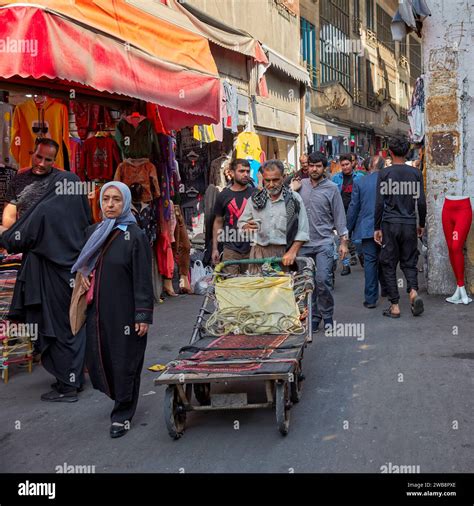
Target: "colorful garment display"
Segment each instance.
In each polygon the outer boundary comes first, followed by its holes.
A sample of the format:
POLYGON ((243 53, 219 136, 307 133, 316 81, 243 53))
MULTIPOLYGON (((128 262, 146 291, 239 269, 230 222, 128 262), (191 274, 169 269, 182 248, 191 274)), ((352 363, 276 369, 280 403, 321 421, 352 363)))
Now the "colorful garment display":
POLYGON ((101 105, 86 103, 82 103, 74 101, 72 104, 72 110, 75 116, 75 121, 79 137, 81 140, 85 140, 89 132, 95 132, 101 129, 109 129, 114 126, 113 121, 107 108, 101 105))
POLYGON ((238 135, 235 146, 236 158, 260 160, 260 158, 262 151, 259 138, 257 134, 253 132, 244 131, 238 135))
POLYGON ((11 136, 13 116, 13 107, 11 104, 0 102, 0 162, 6 165, 13 166, 14 160, 10 152, 11 140, 11 136))
POLYGON ((143 202, 150 202, 151 200, 160 196, 160 187, 157 173, 155 165, 147 158, 135 159, 131 159, 129 158, 120 163, 116 171, 114 179, 122 182, 129 186, 136 182, 143 186, 143 202))
POLYGON ((96 136, 88 139, 84 142, 80 164, 78 172, 82 180, 105 179, 109 180, 113 178, 115 170, 121 161, 119 150, 115 140, 110 136, 100 137, 96 136))
POLYGON ((43 103, 36 103, 32 98, 16 107, 14 112, 13 119, 11 151, 20 168, 29 167, 31 164, 31 156, 34 151, 36 138, 41 137, 46 137, 55 140, 59 145, 59 151, 56 158, 55 167, 65 169, 65 156, 69 156, 67 150, 69 146, 69 128, 68 111, 65 105, 53 99, 47 98, 43 103), (66 152, 63 150, 66 145, 66 152))
POLYGON ((157 135, 151 122, 148 118, 139 115, 135 117, 133 114, 121 119, 117 125, 116 132, 116 140, 122 152, 123 158, 133 158, 131 159, 147 158, 155 161, 160 159, 160 150, 157 135))

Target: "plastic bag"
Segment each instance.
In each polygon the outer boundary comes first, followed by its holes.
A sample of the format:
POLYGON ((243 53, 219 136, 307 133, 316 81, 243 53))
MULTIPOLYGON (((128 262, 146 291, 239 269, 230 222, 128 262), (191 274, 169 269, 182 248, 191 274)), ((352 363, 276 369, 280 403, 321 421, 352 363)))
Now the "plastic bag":
POLYGON ((194 294, 199 295, 205 295, 207 292, 208 288, 211 284, 213 279, 212 274, 211 275, 207 275, 203 277, 195 283, 193 291, 194 294))
POLYGON ((194 288, 197 282, 199 282, 202 278, 209 277, 212 279, 213 271, 211 267, 204 267, 202 261, 196 260, 193 265, 191 269, 191 280, 190 282, 191 288, 194 292, 194 288))

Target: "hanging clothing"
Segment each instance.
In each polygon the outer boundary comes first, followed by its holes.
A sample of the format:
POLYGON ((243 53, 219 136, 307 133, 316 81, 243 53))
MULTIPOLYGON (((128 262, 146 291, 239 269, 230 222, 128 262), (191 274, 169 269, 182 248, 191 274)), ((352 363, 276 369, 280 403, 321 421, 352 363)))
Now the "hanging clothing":
POLYGON ((143 116, 136 118, 128 116, 119 121, 116 128, 116 139, 122 153, 124 159, 129 158, 135 159, 146 158, 156 160, 160 160, 160 150, 156 133, 150 120, 143 116))
POLYGON ((143 191, 142 198, 143 202, 150 202, 151 200, 160 196, 160 187, 157 172, 154 164, 145 158, 140 159, 126 159, 118 166, 115 175, 114 180, 121 181, 130 187, 134 183, 140 183, 143 187, 143 191))
POLYGON ((253 132, 246 132, 244 131, 238 135, 235 145, 236 157, 237 158, 260 160, 260 156, 262 151, 259 138, 257 134, 253 132))
POLYGON ((80 138, 70 137, 69 141, 70 163, 70 171, 74 173, 78 174, 82 181, 84 181, 86 177, 82 177, 80 173, 80 166, 83 147, 83 142, 80 138))
POLYGON ((134 215, 137 221, 138 226, 145 232, 150 243, 151 244, 155 242, 157 237, 157 226, 156 213, 155 206, 153 201, 150 203, 141 203, 143 202, 135 203, 132 202, 131 209, 132 214, 134 215))
POLYGON ((6 166, 4 167, 0 167, 0 216, 2 215, 4 207, 6 200, 7 191, 13 178, 16 174, 16 170, 11 167, 6 166))
POLYGON ((115 140, 111 137, 91 137, 84 142, 80 164, 79 173, 84 176, 86 180, 101 179, 105 179, 109 180, 113 178, 114 173, 121 160, 119 150, 115 140))
POLYGON ((209 177, 209 184, 212 184, 218 187, 224 188, 227 184, 225 179, 224 170, 229 164, 229 159, 226 155, 222 155, 212 161, 210 166, 209 177))
POLYGON ((14 108, 11 104, 0 102, 0 162, 6 165, 14 167, 14 160, 10 152, 13 117, 13 112, 14 108))
POLYGON ((180 207, 176 205, 174 207, 174 211, 176 219, 176 226, 174 232, 174 241, 172 245, 172 249, 175 261, 178 266, 179 276, 188 276, 190 267, 190 253, 191 245, 184 220, 180 207))
POLYGON ((213 130, 212 125, 195 125, 193 128, 193 137, 197 140, 202 142, 209 143, 213 142, 217 140, 213 130))
POLYGON ((101 105, 86 103, 82 103, 74 101, 71 107, 75 117, 75 122, 79 138, 83 140, 87 139, 88 133, 91 132, 95 132, 98 130, 109 129, 113 128, 114 123, 107 108, 101 105))
POLYGON ((418 143, 422 142, 425 134, 425 120, 424 116, 425 106, 425 102, 424 81, 422 76, 417 78, 414 89, 411 102, 411 106, 408 113, 408 118, 411 130, 411 142, 418 143))
POLYGON ((168 134, 165 128, 161 119, 159 111, 158 105, 147 102, 146 105, 146 116, 151 122, 153 126, 156 133, 168 134))
POLYGON ((0 242, 10 253, 23 253, 22 268, 15 285, 13 298, 8 319, 36 325, 38 330, 38 348, 41 352, 42 366, 61 382, 75 388, 79 387, 82 381, 85 349, 85 334, 81 330, 76 336, 72 335, 69 318, 69 309, 72 293, 72 285, 73 277, 70 271, 83 246, 85 239, 85 232, 90 223, 90 212, 86 196, 76 194, 64 195, 56 191, 57 184, 75 184, 80 181, 76 175, 69 172, 55 171, 51 177, 46 191, 38 202, 26 212, 5 232, 1 235, 0 242))
POLYGON ((11 151, 20 168, 29 167, 31 164, 31 157, 35 148, 35 140, 40 137, 45 137, 55 140, 59 145, 59 151, 56 158, 55 167, 65 169, 65 157, 69 156, 68 150, 69 144, 69 120, 67 107, 63 104, 53 99, 47 98, 45 102, 41 104, 36 104, 34 100, 30 99, 17 106, 14 111, 13 120, 11 151))
POLYGON ((169 232, 166 228, 161 230, 156 245, 156 253, 158 268, 159 273, 164 277, 169 279, 173 279, 174 265, 174 259, 172 249, 171 239, 169 233, 169 232))
MULTIPOLYGON (((111 415, 111 421, 123 423, 133 417, 138 402, 140 378, 147 341, 147 335, 140 337, 135 330, 135 323, 153 323, 153 298, 151 252, 147 237, 137 224, 128 224, 126 232, 118 228, 112 231, 102 248, 96 267, 94 279, 93 301, 88 307, 85 327, 87 336, 86 363, 93 387, 101 391, 116 402, 111 415)), ((98 225, 94 225, 88 231, 89 237, 98 225)))
POLYGON ((238 130, 238 98, 237 89, 233 85, 228 82, 224 80, 222 82, 224 89, 224 96, 225 98, 227 115, 224 122, 224 127, 231 130, 235 134, 238 130))

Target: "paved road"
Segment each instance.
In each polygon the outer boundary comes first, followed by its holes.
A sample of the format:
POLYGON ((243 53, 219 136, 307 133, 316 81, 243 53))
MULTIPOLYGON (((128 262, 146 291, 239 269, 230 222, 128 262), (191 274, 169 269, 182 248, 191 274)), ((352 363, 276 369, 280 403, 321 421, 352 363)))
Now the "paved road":
MULTIPOLYGON (((425 297, 426 313, 420 318, 412 318, 406 300, 402 301, 402 319, 394 320, 382 317, 381 308, 367 310, 362 305, 362 270, 357 266, 350 277, 337 277, 335 295, 337 304, 335 321, 364 324, 365 338, 317 336, 306 352, 303 366, 306 377, 302 401, 291 410, 290 434, 283 438, 277 430, 273 411, 248 411, 189 414, 185 436, 177 441, 170 440, 164 423, 162 407, 164 388, 153 386, 154 373, 144 370, 139 406, 130 434, 115 441, 108 436, 111 401, 88 385, 76 404, 50 404, 40 401, 40 394, 48 390, 52 378, 38 365, 32 374, 13 372, 8 385, 0 384, 0 472, 54 472, 57 465, 94 465, 96 472, 185 472, 379 472, 382 466, 419 466, 420 472, 474 472, 474 430, 472 412, 474 365, 473 306, 451 306, 440 297, 425 297), (239 431, 234 429, 236 419, 240 425, 239 431)), ((177 350, 188 342, 201 297, 185 296, 168 300, 156 308, 156 324, 150 337, 145 364, 165 363, 175 357, 177 350)))

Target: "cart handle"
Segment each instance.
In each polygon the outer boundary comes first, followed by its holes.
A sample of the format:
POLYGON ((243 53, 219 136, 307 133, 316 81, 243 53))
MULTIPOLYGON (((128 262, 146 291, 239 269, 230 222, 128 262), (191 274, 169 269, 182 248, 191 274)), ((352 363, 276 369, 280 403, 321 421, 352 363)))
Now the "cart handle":
MULTIPOLYGON (((215 273, 220 273, 224 267, 230 265, 251 264, 255 264, 259 265, 261 264, 268 263, 273 264, 282 262, 282 257, 267 257, 269 258, 255 259, 231 260, 221 262, 216 265, 214 269, 215 273)), ((304 265, 302 267, 314 268, 314 263, 313 259, 305 257, 296 257, 295 261, 298 265, 299 270, 301 267, 300 263, 304 265)))

